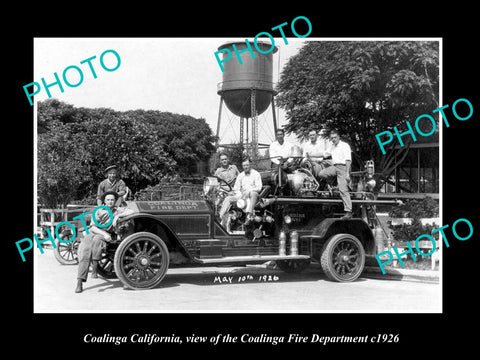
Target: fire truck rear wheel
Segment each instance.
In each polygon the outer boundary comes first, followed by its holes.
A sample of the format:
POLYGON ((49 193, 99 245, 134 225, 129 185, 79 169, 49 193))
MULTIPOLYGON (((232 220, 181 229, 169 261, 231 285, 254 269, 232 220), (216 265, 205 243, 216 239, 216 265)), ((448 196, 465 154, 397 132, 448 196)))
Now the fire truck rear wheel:
POLYGON ((327 277, 331 280, 339 282, 351 282, 356 280, 362 272, 365 264, 365 251, 360 241, 354 236, 350 234, 336 234, 328 239, 323 246, 320 262, 323 270, 327 277))

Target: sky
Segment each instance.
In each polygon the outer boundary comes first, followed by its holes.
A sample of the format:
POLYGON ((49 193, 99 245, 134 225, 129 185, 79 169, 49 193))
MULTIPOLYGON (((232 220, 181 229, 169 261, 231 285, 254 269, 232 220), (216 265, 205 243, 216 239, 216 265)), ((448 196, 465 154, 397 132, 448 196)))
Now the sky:
MULTIPOLYGON (((49 87, 52 97, 77 107, 86 107, 90 108, 103 107, 121 111, 140 109, 147 110, 155 110, 190 115, 196 118, 205 118, 215 135, 217 126, 220 98, 217 92, 217 84, 222 81, 222 72, 214 55, 220 45, 233 40, 244 41, 244 38, 34 38, 34 81, 40 83, 43 77, 48 85, 55 81, 54 72, 58 74, 64 88, 63 94, 57 85, 49 87), (82 71, 84 78, 78 87, 69 87, 65 85, 62 76, 64 69, 72 65, 78 66, 82 71), (120 56, 121 64, 115 71, 107 72, 100 66, 100 55, 107 50, 114 50, 120 56), (81 65, 81 61, 97 56, 91 62, 97 76, 95 80, 87 62, 81 65)), ((273 38, 279 50, 273 56, 273 82, 279 82, 279 73, 291 56, 297 53, 300 47, 305 43, 305 39, 295 38, 288 38, 288 45, 281 38, 273 38)), ((220 133, 220 143, 238 142, 239 136, 238 117, 233 114, 223 105, 220 133)), ((270 107, 259 118, 259 142, 269 143, 274 140, 272 111, 270 107)), ((67 78, 72 84, 79 83, 80 79, 76 69, 67 70, 67 78)), ((113 53, 106 53, 104 59, 106 67, 114 68, 117 62, 113 53)), ((286 123, 284 112, 277 107, 277 124, 282 127, 286 123)), ((49 99, 44 87, 34 98, 34 102, 49 99)))

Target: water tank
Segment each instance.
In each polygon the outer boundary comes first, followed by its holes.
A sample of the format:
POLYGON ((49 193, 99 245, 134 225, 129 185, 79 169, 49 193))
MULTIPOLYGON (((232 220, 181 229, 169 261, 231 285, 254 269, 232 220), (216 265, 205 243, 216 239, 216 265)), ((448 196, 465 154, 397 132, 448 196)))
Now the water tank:
MULTIPOLYGON (((218 87, 217 93, 222 96, 227 107, 232 113, 240 117, 247 118, 251 118, 251 90, 255 88, 255 107, 258 116, 268 108, 275 93, 273 87, 273 58, 272 54, 276 52, 278 48, 274 47, 268 54, 263 54, 257 51, 253 43, 249 43, 256 58, 252 57, 251 52, 247 50, 240 54, 242 61, 241 65, 232 46, 234 44, 239 52, 248 48, 244 40, 243 42, 231 42, 221 45, 217 50, 230 49, 232 58, 222 64, 224 68, 223 76, 223 80, 218 87)), ((272 47, 271 43, 258 41, 257 45, 260 50, 267 53, 272 47)), ((228 56, 228 52, 223 52, 224 58, 228 56)))

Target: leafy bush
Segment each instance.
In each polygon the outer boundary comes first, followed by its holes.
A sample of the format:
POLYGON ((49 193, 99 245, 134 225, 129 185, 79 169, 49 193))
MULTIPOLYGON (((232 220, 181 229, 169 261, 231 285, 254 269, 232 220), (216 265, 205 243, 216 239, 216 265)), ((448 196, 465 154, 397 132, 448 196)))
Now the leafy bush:
POLYGON ((75 145, 75 134, 70 123, 65 124, 57 122, 52 124, 49 132, 39 134, 38 139, 37 157, 38 161, 37 182, 38 195, 40 203, 48 208, 52 208, 61 207, 67 204, 71 199, 75 198, 85 182, 92 182, 92 176, 85 165, 88 155, 84 149, 75 145))
MULTIPOLYGON (((393 239, 400 242, 415 241, 417 237, 423 234, 427 234, 432 235, 432 231, 439 226, 430 225, 430 224, 423 225, 421 221, 422 218, 430 218, 439 216, 439 207, 437 201, 430 197, 426 197, 420 200, 416 199, 409 199, 404 204, 394 208, 389 212, 389 216, 394 218, 399 217, 411 218, 411 224, 392 225, 388 226, 393 230, 393 239)), ((438 237, 438 232, 434 237, 438 237)))
POLYGON ((439 215, 439 206, 437 201, 431 197, 426 196, 422 199, 410 199, 406 201, 401 205, 397 207, 393 207, 389 214, 390 217, 406 217, 416 219, 438 217, 439 215))
POLYGON ((103 108, 77 108, 54 99, 38 102, 38 195, 41 205, 54 208, 63 206, 74 200, 89 203, 87 199, 95 196, 99 182, 105 178, 104 169, 108 166, 114 164, 118 166, 120 176, 133 193, 150 185, 158 183, 163 177, 178 174, 188 176, 197 162, 207 160, 214 150, 212 143, 215 139, 206 121, 189 116, 157 111, 147 111, 139 110, 120 112, 103 108))

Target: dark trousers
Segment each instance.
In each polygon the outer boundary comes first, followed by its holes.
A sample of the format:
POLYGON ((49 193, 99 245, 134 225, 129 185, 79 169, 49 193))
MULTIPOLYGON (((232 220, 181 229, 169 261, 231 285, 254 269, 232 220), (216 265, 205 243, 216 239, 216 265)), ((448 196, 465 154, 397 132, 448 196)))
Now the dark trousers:
POLYGON ((99 235, 90 233, 83 238, 78 248, 78 268, 77 279, 81 279, 82 281, 86 281, 88 276, 89 267, 92 260, 101 260, 102 256, 102 252, 104 239, 102 235, 99 235))

